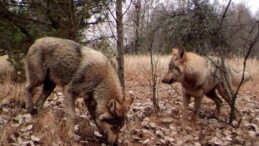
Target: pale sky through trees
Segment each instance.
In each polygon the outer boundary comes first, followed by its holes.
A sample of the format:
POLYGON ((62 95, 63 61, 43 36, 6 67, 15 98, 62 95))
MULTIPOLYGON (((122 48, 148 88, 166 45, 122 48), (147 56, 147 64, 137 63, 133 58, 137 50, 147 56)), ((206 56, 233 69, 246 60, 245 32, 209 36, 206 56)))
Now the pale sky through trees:
MULTIPOLYGON (((257 15, 255 14, 259 13, 259 0, 232 0, 232 3, 238 4, 239 3, 244 3, 249 9, 252 13, 253 15, 257 15)), ((230 1, 228 0, 217 0, 220 2, 224 4, 226 4, 230 1)), ((169 1, 171 0, 158 0, 155 2, 164 2, 169 1)), ((126 3, 127 4, 129 4, 131 0, 127 0, 126 3)), ((133 0, 133 2, 136 1, 138 0, 133 0)), ((210 1, 215 1, 213 0, 212 0, 210 1)))
POLYGON ((249 0, 247 4, 248 4, 248 6, 253 13, 254 13, 258 12, 259 8, 259 1, 257 0, 249 0))
MULTIPOLYGON (((232 0, 232 3, 236 3, 234 4, 240 3, 244 3, 249 9, 252 13, 253 15, 257 15, 255 14, 258 13, 259 9, 259 0, 232 0)), ((221 0, 219 0, 224 2, 222 3, 226 3, 230 0, 221 0)))
POLYGON ((250 7, 251 11, 254 13, 258 12, 259 8, 259 0, 250 0, 250 2, 248 2, 248 7, 250 7))

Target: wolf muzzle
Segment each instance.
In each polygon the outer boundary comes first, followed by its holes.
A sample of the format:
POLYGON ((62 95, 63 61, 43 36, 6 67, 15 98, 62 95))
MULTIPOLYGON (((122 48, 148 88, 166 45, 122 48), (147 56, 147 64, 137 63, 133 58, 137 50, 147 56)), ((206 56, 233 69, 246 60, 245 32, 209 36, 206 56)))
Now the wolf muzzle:
POLYGON ((165 77, 162 81, 162 83, 169 84, 171 84, 176 81, 173 79, 165 79, 165 77))

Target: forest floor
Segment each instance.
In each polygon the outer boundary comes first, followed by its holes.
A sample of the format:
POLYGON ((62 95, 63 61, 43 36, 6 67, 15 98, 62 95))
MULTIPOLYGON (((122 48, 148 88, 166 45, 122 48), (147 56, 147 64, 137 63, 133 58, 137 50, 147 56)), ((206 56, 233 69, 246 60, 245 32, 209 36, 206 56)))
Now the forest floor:
MULTIPOLYGON (((232 125, 228 124, 230 108, 225 101, 222 107, 221 114, 216 118, 213 113, 215 107, 214 102, 206 98, 202 101, 202 105, 199 111, 197 121, 188 121, 187 124, 183 124, 182 115, 182 105, 181 86, 177 83, 170 85, 162 84, 161 80, 167 68, 169 57, 157 58, 156 70, 157 80, 157 94, 160 110, 156 113, 153 107, 150 74, 150 68, 148 56, 125 56, 125 88, 127 96, 133 96, 135 99, 128 113, 125 125, 121 130, 119 140, 119 146, 165 145, 194 146, 206 145, 210 146, 217 145, 227 146, 232 145, 259 146, 259 93, 258 62, 253 61, 248 68, 253 74, 253 81, 248 81, 242 88, 238 96, 236 107, 240 111, 242 116, 237 117, 238 120, 235 120, 232 125)), ((24 83, 19 84, 6 81, 0 83, 0 145, 8 146, 11 145, 17 146, 24 145, 28 146, 41 145, 57 145, 64 146, 75 145, 96 146, 101 145, 96 126, 89 115, 81 98, 76 103, 77 111, 77 117, 75 131, 81 138, 77 140, 70 139, 67 133, 66 116, 65 118, 62 90, 58 88, 47 100, 42 111, 35 116, 31 116, 22 108, 24 97, 24 83)), ((193 103, 191 103, 189 114, 191 116, 193 103)))

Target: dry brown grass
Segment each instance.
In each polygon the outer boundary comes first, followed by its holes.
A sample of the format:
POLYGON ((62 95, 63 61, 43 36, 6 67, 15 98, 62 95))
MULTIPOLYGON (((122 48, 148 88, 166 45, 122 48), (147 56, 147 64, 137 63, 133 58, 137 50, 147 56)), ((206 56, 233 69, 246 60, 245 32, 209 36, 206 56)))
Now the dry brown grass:
POLYGON ((68 135, 68 125, 67 127, 66 122, 64 119, 64 115, 60 113, 64 113, 64 111, 57 108, 55 112, 47 111, 41 111, 41 113, 35 117, 33 122, 35 126, 33 130, 34 130, 34 134, 41 138, 42 144, 43 145, 71 145, 71 140, 68 135))
POLYGON ((3 83, 7 81, 10 81, 12 70, 13 72, 13 68, 12 68, 7 60, 8 56, 6 55, 2 56, 0 56, 0 83, 3 83))
POLYGON ((9 102, 10 99, 17 101, 21 101, 23 97, 24 91, 24 83, 16 83, 12 81, 12 77, 11 76, 13 72, 13 69, 10 64, 7 60, 8 56, 6 55, 0 57, 0 94, 0 105, 4 104, 9 102))
MULTIPOLYGON (((146 55, 126 55, 125 58, 125 76, 127 77, 131 76, 140 77, 146 77, 150 75, 151 64, 150 63, 150 56, 146 55)), ((156 70, 158 77, 162 78, 159 76, 166 72, 168 68, 168 64, 170 60, 171 56, 169 55, 165 55, 167 56, 154 56, 154 61, 157 62, 157 66, 156 70)), ((247 71, 251 74, 254 79, 258 78, 259 71, 259 67, 258 65, 259 61, 258 61, 255 59, 248 59, 246 65, 246 71, 247 71)), ((243 67, 244 59, 242 58, 235 57, 228 60, 231 66, 239 71, 242 71, 243 67)))
MULTIPOLYGON (((150 56, 146 55, 126 55, 125 58, 125 77, 134 77, 137 79, 142 79, 144 78, 149 79, 151 74, 151 63, 150 56)), ((168 63, 170 60, 170 56, 161 56, 155 55, 154 58, 154 65, 157 76, 159 77, 164 73, 166 72, 168 67, 168 63)))
MULTIPOLYGON (((248 71, 254 79, 258 78, 259 71, 259 67, 258 65, 259 61, 257 59, 253 58, 251 60, 251 58, 247 60, 246 65, 246 71, 248 71)), ((233 67, 240 71, 244 70, 243 69, 244 63, 244 59, 242 58, 234 57, 236 58, 229 59, 229 62, 232 66, 233 67)))

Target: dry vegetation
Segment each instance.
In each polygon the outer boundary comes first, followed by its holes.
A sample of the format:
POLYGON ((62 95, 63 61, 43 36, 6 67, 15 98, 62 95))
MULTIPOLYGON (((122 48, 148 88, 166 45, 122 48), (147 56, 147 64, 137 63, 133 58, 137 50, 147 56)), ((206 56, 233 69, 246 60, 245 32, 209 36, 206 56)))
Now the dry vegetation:
MULTIPOLYGON (((134 145, 138 146, 145 145, 245 145, 250 146, 255 145, 259 145, 259 98, 259 80, 258 76, 259 72, 258 62, 255 60, 249 60, 246 67, 253 77, 253 81, 249 81, 241 90, 237 103, 237 107, 243 114, 242 120, 240 125, 235 121, 233 127, 227 124, 229 109, 228 105, 224 104, 220 118, 214 118, 212 113, 215 106, 210 100, 204 99, 199 115, 198 122, 190 122, 188 126, 184 127, 181 122, 182 109, 181 94, 181 88, 179 84, 174 84, 171 86, 163 84, 160 81, 167 69, 167 65, 170 58, 169 56, 156 56, 157 63, 158 89, 159 104, 161 109, 158 114, 154 113, 151 100, 150 77, 150 60, 148 56, 125 56, 125 70, 126 92, 127 96, 134 96, 135 100, 128 114, 128 119, 121 132, 119 143, 122 145, 134 145)), ((100 140, 96 135, 96 128, 88 114, 83 102, 80 100, 77 101, 77 117, 76 133, 81 137, 81 141, 74 141, 67 136, 67 132, 66 117, 64 111, 62 94, 60 93, 61 89, 57 89, 51 96, 44 105, 44 109, 36 116, 32 116, 23 109, 24 88, 24 84, 18 84, 10 82, 10 73, 12 70, 5 60, 6 58, 1 57, 0 74, 1 81, 0 88, 0 145, 82 145, 100 145, 100 140)), ((233 66, 239 70, 242 69, 242 60, 238 59, 229 60, 233 66)))
POLYGON ((4 83, 6 80, 7 82, 10 77, 11 71, 12 73, 12 68, 10 66, 8 61, 7 60, 8 56, 7 55, 3 56, 0 56, 0 83, 4 83))

